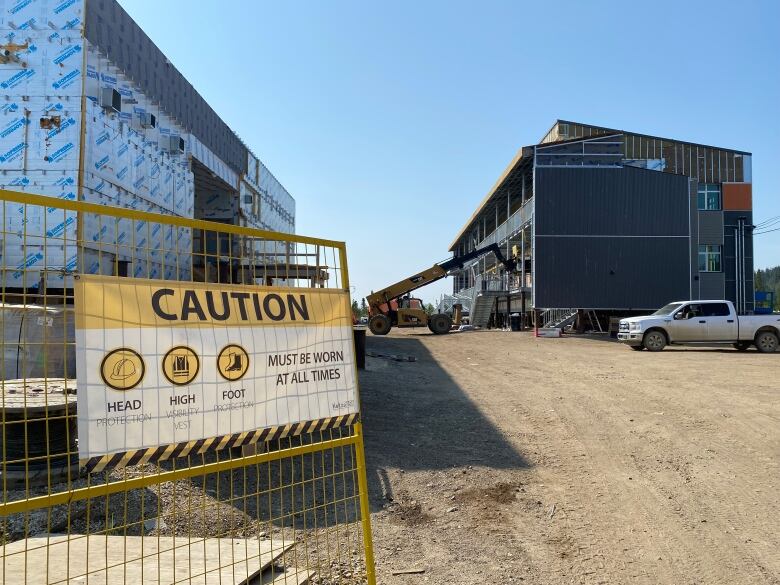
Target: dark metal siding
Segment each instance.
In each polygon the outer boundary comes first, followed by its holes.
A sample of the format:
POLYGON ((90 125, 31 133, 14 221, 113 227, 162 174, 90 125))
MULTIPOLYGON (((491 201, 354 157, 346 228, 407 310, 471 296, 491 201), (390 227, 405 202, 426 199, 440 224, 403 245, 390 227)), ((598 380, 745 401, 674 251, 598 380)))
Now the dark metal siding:
POLYGON ((699 238, 698 240, 700 244, 723 245, 724 227, 724 217, 722 211, 698 211, 698 226, 699 238))
POLYGON ((688 238, 605 238, 543 238, 537 241, 536 288, 536 307, 563 307, 621 309, 655 309, 670 301, 689 298, 688 238))
POLYGON ((689 299, 691 279, 691 251, 689 237, 690 198, 688 177, 627 167, 619 169, 579 168, 536 168, 535 235, 535 305, 540 308, 561 307, 624 309, 655 309, 673 299, 689 299))
POLYGON ((537 235, 615 235, 652 236, 689 235, 688 178, 659 172, 631 167, 602 169, 596 168, 536 168, 536 195, 535 222, 537 235))
POLYGON ((87 4, 86 25, 86 36, 89 42, 100 49, 113 63, 130 76, 146 95, 158 101, 163 109, 173 117, 239 174, 245 173, 247 169, 247 148, 236 135, 174 66, 170 64, 164 55, 145 33, 115 0, 89 0, 87 4))
MULTIPOLYGON (((746 225, 752 225, 752 211, 724 211, 724 241, 722 257, 722 264, 725 277, 725 285, 726 299, 736 302, 736 267, 734 230, 740 217, 746 217, 746 225)), ((749 229, 747 230, 745 240, 745 273, 746 307, 748 312, 752 311, 754 306, 754 274, 753 251, 753 239, 749 229)))
POLYGON ((699 216, 698 205, 698 181, 695 179, 689 179, 690 217, 690 237, 691 279, 691 298, 701 298, 699 293, 700 287, 700 282, 698 268, 698 255, 699 225, 698 214, 699 216))
POLYGON ((725 284, 724 273, 708 272, 699 273, 699 287, 698 294, 694 295, 699 299, 706 300, 718 300, 724 298, 725 290, 725 284))

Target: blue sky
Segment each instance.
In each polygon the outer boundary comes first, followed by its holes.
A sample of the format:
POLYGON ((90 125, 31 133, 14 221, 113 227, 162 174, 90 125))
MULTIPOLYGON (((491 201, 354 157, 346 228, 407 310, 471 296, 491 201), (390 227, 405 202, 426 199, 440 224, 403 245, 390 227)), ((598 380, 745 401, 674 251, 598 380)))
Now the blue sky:
MULTIPOLYGON (((120 0, 124 7, 212 106, 266 164, 297 200, 297 232, 347 241, 355 298, 405 277, 447 257, 450 242, 519 148, 537 142, 557 117, 752 152, 755 222, 780 214, 780 100, 780 1, 733 2, 716 1, 635 3, 622 1, 554 2, 261 2, 249 0, 120 0)), ((756 236, 756 267, 780 265, 779 231, 756 236)), ((452 289, 449 280, 420 290, 426 302, 452 289)))

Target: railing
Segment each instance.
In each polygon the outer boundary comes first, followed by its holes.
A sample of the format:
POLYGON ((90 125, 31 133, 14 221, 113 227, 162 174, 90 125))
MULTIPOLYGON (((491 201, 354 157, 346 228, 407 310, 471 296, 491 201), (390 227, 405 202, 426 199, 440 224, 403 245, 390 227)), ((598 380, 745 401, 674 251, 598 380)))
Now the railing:
POLYGON ((481 248, 494 243, 501 243, 518 232, 527 223, 532 219, 533 211, 532 199, 525 203, 522 207, 510 216, 508 220, 499 225, 490 235, 477 244, 477 248, 481 248))
POLYGON ((558 308, 554 309, 547 309, 541 312, 539 321, 543 327, 553 327, 562 322, 576 313, 576 309, 570 308, 558 308))
POLYGON ((468 290, 450 295, 443 295, 438 304, 437 308, 437 312, 441 313, 446 312, 450 312, 455 304, 461 304, 463 311, 470 312, 473 294, 469 288, 468 290))
POLYGON ((495 277, 485 277, 482 275, 478 275, 475 281, 475 285, 471 290, 471 308, 476 307, 477 299, 482 293, 490 291, 506 291, 507 287, 506 276, 501 278, 495 277))

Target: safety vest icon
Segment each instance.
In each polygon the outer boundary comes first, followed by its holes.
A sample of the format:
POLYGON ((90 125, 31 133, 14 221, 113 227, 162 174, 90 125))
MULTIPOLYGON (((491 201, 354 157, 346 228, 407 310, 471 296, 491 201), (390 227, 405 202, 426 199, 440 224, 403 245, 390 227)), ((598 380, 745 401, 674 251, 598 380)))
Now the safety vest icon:
POLYGON ((189 377, 189 362, 186 356, 173 355, 173 367, 173 377, 189 377))

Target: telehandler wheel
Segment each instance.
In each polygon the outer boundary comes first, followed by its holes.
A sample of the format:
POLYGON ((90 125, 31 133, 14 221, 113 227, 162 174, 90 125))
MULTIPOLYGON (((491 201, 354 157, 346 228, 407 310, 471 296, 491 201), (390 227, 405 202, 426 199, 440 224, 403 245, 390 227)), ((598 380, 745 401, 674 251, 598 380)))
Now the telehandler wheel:
POLYGON ((429 328, 435 335, 444 334, 449 332, 452 324, 450 317, 442 313, 432 315, 429 319, 429 328))
POLYGON ((391 320, 385 315, 380 315, 372 316, 369 322, 369 328, 374 335, 386 335, 390 330, 392 326, 391 320))

